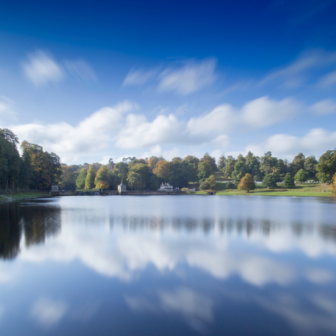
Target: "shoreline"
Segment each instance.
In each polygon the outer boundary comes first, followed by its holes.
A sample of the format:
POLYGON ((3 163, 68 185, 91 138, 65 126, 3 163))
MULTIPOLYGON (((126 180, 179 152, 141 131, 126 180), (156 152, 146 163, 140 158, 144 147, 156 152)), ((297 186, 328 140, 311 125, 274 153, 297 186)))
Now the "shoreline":
POLYGON ((10 202, 24 200, 31 200, 39 198, 47 198, 54 197, 49 194, 45 193, 25 192, 27 193, 17 193, 6 195, 0 195, 0 204, 8 203, 10 202))

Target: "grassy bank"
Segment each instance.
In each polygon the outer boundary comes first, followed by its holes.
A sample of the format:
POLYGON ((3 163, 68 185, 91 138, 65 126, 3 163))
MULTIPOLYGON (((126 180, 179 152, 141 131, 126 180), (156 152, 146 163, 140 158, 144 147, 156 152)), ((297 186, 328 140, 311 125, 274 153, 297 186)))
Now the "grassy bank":
MULTIPOLYGON (((308 197, 336 197, 336 194, 332 193, 330 187, 326 184, 308 184, 304 184, 298 185, 293 189, 287 189, 282 187, 278 187, 274 189, 270 189, 260 186, 253 190, 248 193, 237 189, 231 189, 216 191, 216 195, 236 195, 259 196, 285 196, 308 197)), ((190 194, 201 195, 207 195, 208 191, 199 191, 195 192, 190 192, 190 194)))
POLYGON ((41 192, 24 192, 20 193, 12 193, 10 194, 0 195, 0 202, 4 202, 8 201, 17 200, 28 199, 33 198, 50 197, 50 195, 49 193, 41 192))

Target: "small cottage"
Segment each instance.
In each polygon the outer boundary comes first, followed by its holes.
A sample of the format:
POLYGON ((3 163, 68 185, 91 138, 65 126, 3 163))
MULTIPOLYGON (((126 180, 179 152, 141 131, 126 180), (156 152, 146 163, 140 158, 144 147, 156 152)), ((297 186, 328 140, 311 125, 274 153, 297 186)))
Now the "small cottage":
POLYGON ((51 190, 50 194, 53 195, 59 195, 59 187, 57 183, 53 183, 51 186, 51 190))
POLYGON ((126 185, 122 184, 118 185, 118 194, 122 194, 122 193, 126 192, 126 185))

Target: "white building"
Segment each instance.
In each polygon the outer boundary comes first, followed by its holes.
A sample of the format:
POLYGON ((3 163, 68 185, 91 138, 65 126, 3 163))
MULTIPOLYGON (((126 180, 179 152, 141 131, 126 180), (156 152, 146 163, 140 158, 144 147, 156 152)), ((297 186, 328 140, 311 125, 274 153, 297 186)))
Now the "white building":
POLYGON ((118 193, 121 194, 122 192, 126 192, 126 185, 122 184, 118 185, 118 193))
POLYGON ((163 191, 168 192, 166 191, 172 192, 173 190, 173 186, 172 186, 168 183, 162 183, 159 189, 157 190, 159 191, 163 191))

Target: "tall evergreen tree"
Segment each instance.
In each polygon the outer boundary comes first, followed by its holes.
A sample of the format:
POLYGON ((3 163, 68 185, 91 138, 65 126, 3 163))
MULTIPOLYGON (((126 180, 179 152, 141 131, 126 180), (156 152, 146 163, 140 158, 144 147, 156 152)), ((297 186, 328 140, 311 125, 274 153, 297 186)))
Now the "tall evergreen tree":
POLYGON ((286 188, 294 188, 295 186, 295 184, 293 176, 289 173, 287 173, 283 182, 283 186, 286 188))

